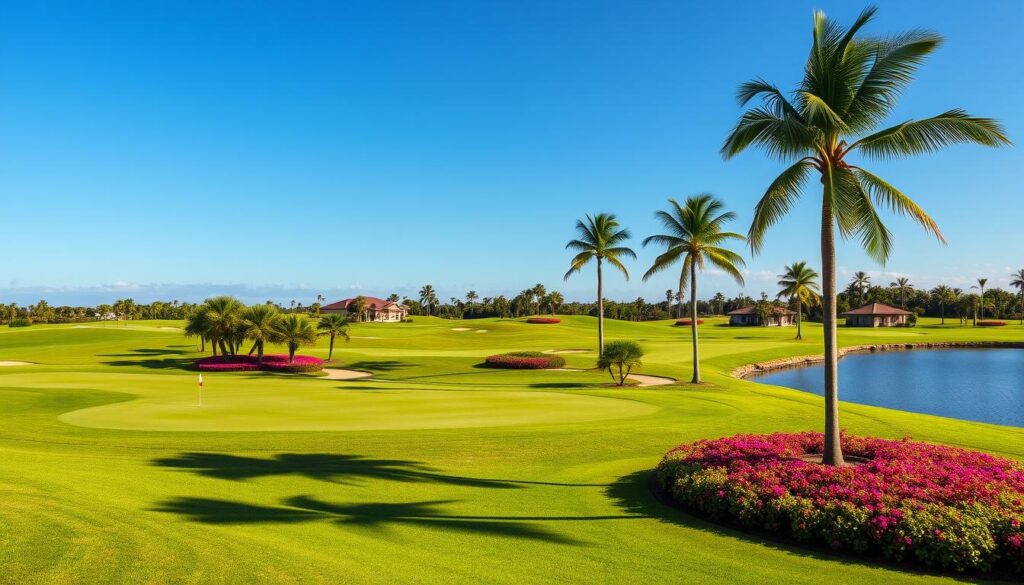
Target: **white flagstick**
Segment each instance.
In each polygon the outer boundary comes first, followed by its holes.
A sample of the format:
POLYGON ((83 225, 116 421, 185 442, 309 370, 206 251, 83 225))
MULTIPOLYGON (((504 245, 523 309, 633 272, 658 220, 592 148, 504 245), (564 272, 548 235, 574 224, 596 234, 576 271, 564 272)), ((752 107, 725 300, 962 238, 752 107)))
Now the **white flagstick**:
POLYGON ((200 408, 203 404, 203 393, 202 393, 204 382, 201 372, 198 376, 199 403, 200 408))

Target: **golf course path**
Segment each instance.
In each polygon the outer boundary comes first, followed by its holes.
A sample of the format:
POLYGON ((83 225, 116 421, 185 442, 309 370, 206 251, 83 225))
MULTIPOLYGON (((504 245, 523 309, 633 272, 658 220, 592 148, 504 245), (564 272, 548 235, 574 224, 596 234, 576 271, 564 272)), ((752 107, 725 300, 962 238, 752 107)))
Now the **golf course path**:
POLYGON ((348 380, 364 378, 372 376, 372 373, 363 371, 345 369, 325 368, 322 370, 328 375, 321 377, 321 379, 338 380, 348 380))
POLYGON ((647 375, 629 374, 626 378, 638 382, 641 387, 668 385, 672 384, 677 381, 673 378, 647 375))
POLYGON ((33 365, 31 362, 17 361, 0 361, 0 367, 7 367, 22 366, 33 365))

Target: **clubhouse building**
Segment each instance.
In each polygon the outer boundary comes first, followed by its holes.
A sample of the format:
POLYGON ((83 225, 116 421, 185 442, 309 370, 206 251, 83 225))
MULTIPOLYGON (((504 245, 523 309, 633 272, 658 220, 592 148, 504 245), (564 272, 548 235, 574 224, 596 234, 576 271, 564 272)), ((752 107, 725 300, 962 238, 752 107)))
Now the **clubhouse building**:
MULTIPOLYGON (((762 326, 761 320, 753 306, 748 306, 727 313, 730 319, 729 326, 762 326)), ((783 307, 773 307, 768 322, 765 326, 789 326, 795 324, 795 312, 783 307)))
POLYGON ((370 296, 363 296, 346 299, 323 306, 319 311, 323 314, 342 314, 352 319, 373 322, 400 322, 407 317, 409 311, 407 307, 395 302, 370 296), (351 310, 355 310, 357 299, 363 299, 363 316, 352 314, 351 310))
POLYGON ((907 319, 912 313, 908 311, 879 303, 872 303, 847 312, 840 315, 846 318, 846 327, 891 327, 907 325, 907 319))

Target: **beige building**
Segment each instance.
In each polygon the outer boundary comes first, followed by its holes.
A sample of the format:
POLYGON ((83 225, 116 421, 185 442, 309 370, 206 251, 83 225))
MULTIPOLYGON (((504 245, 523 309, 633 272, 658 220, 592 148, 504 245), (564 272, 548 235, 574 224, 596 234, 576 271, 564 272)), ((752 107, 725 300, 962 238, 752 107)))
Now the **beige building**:
POLYGON ((847 312, 840 315, 846 318, 846 326, 853 327, 882 327, 905 326, 908 321, 908 317, 913 313, 880 303, 872 303, 847 312))
POLYGON ((323 314, 343 314, 354 320, 361 320, 371 322, 401 322, 408 314, 408 308, 398 303, 370 296, 363 296, 346 299, 323 306, 319 311, 323 314), (353 313, 358 297, 364 301, 363 314, 361 318, 353 313))
MULTIPOLYGON (((761 326, 761 321, 753 306, 738 309, 727 313, 730 318, 729 323, 730 326, 761 326)), ((773 307, 767 326, 787 326, 795 324, 796 312, 783 307, 773 307)))

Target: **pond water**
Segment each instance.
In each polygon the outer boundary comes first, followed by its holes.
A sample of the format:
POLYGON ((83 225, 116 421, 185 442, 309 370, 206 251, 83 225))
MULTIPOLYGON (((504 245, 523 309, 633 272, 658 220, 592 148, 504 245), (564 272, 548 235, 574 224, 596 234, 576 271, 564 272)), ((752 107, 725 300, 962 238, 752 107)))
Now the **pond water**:
MULTIPOLYGON (((1024 427, 1024 349, 947 349, 943 350, 916 350, 863 354, 851 354, 840 360, 839 375, 839 395, 841 400, 908 411, 997 424, 1024 427)), ((823 394, 823 366, 819 364, 776 371, 755 377, 754 381, 823 394)))

